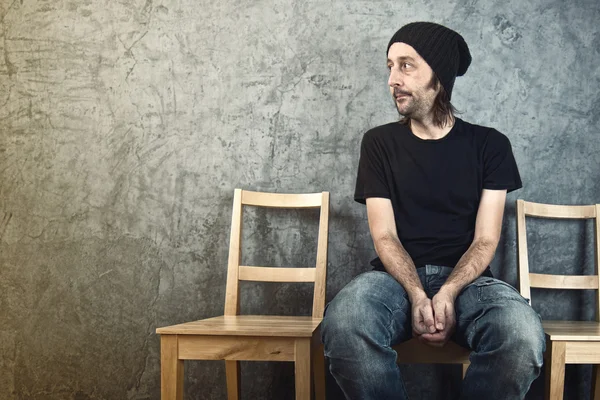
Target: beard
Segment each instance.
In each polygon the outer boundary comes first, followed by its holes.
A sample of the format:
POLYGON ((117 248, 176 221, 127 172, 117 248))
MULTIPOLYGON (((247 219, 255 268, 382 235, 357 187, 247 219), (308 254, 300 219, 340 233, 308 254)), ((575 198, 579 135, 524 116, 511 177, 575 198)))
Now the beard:
POLYGON ((398 112, 401 117, 412 119, 421 119, 430 113, 433 106, 433 102, 435 97, 431 98, 428 94, 418 91, 415 93, 402 90, 398 88, 394 88, 393 99, 398 112))
POLYGON ((424 116, 431 112, 438 90, 439 82, 433 73, 426 87, 416 89, 416 92, 405 91, 398 87, 393 87, 393 99, 400 116, 407 118, 419 118, 424 116), (432 96, 428 91, 432 90, 436 92, 432 96), (402 96, 399 101, 398 96, 402 96))
POLYGON ((397 88, 394 88, 393 100, 399 114, 404 117, 410 118, 414 113, 418 107, 418 99, 417 102, 411 93, 397 88))

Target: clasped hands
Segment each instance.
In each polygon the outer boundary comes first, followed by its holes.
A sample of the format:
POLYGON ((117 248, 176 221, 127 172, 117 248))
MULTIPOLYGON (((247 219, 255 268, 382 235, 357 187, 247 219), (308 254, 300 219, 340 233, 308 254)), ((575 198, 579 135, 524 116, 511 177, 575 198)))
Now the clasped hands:
POLYGON ((455 326, 454 296, 453 296, 441 290, 430 300, 424 292, 417 298, 411 301, 412 307, 412 320, 413 336, 418 337, 420 341, 435 347, 440 347, 444 346, 454 332, 455 326))

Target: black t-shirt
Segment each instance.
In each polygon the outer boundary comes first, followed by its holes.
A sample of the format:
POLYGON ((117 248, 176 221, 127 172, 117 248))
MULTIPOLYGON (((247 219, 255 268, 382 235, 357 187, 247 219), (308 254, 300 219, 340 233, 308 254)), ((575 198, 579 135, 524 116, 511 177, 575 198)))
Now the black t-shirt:
MULTIPOLYGON (((474 240, 475 225, 482 189, 491 189, 513 191, 523 186, 508 138, 497 130, 468 123, 457 118, 455 124, 447 135, 437 140, 424 140, 414 135, 407 126, 396 122, 380 126, 370 130, 363 136, 354 200, 365 204, 368 197, 381 197, 391 199, 399 239, 417 267, 429 264, 454 267, 474 240)), ((384 270, 382 262, 377 258, 370 263, 377 269, 384 270)))

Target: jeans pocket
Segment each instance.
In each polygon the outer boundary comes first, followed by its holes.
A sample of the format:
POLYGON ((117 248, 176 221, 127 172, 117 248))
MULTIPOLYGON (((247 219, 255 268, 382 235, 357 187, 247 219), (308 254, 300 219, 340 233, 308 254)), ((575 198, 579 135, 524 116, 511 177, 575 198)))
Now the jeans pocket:
POLYGON ((517 300, 529 304, 528 300, 521 296, 517 289, 505 282, 494 278, 489 278, 481 278, 473 283, 477 288, 478 302, 491 302, 508 299, 511 300, 517 300))

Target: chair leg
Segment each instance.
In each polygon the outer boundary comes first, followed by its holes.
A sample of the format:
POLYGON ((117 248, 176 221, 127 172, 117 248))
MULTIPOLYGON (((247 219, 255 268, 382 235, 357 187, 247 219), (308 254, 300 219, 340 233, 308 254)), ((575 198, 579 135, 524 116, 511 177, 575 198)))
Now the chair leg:
POLYGON ((319 344, 318 346, 315 346, 312 357, 313 357, 313 376, 314 382, 315 400, 325 400, 326 394, 326 390, 325 379, 326 375, 325 366, 325 361, 323 345, 319 344))
POLYGON ((550 352, 546 364, 546 387, 545 400, 563 400, 565 369, 565 349, 566 347, 564 342, 550 342, 549 340, 547 348, 550 352))
POLYGON ((470 364, 462 364, 462 379, 466 378, 465 377, 470 364))
POLYGON ((226 367, 227 396, 228 400, 240 400, 241 396, 241 389, 240 380, 241 374, 239 361, 225 361, 226 367))
POLYGON ((593 366, 592 381, 592 391, 591 396, 592 400, 600 400, 600 368, 598 364, 594 364, 593 366))
POLYGON ((183 360, 178 359, 178 339, 177 335, 161 335, 161 400, 183 400, 184 365, 183 360))
POLYGON ((296 400, 310 400, 311 398, 312 378, 311 367, 311 338, 304 338, 295 340, 295 384, 296 400))

